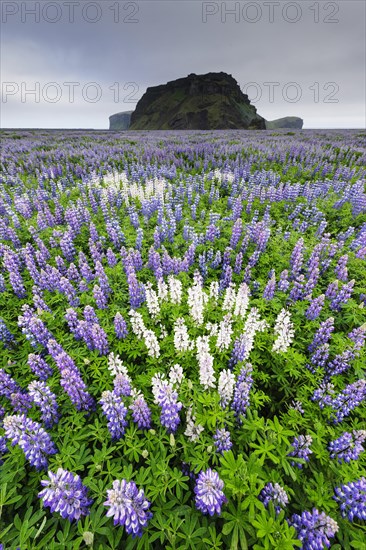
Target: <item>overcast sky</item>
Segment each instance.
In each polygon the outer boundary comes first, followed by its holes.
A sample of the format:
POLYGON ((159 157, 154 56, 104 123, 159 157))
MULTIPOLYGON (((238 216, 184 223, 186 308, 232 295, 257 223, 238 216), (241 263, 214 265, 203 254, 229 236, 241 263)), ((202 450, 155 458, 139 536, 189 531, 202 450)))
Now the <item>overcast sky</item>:
POLYGON ((1 78, 2 82, 1 127, 88 128, 108 128, 108 116, 119 111, 132 110, 148 86, 157 85, 192 73, 201 74, 213 71, 223 71, 231 74, 253 101, 260 115, 269 120, 292 115, 303 117, 305 128, 365 128, 365 50, 365 2, 361 0, 284 2, 280 1, 235 2, 188 0, 150 0, 131 2, 120 0, 67 0, 13 1, 1 0, 1 78))

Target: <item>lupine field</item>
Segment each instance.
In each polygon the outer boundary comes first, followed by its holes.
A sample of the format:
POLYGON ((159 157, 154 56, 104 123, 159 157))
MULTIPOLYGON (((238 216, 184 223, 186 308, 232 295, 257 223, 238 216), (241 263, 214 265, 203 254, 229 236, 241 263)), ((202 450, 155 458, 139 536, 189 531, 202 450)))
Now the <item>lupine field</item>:
POLYGON ((21 131, 2 131, 0 202, 0 549, 56 549, 279 550, 366 549, 366 163, 365 134, 360 131, 251 131, 118 133, 21 131))

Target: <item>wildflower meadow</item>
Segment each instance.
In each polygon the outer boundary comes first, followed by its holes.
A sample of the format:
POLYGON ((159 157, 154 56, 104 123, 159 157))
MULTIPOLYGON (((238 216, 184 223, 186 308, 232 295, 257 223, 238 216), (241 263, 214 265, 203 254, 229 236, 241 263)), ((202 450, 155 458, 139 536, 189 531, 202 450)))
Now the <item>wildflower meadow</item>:
POLYGON ((356 130, 170 132, 26 131, 2 131, 0 200, 0 549, 4 550, 149 549, 164 550, 279 550, 366 549, 366 163, 365 134, 356 130))

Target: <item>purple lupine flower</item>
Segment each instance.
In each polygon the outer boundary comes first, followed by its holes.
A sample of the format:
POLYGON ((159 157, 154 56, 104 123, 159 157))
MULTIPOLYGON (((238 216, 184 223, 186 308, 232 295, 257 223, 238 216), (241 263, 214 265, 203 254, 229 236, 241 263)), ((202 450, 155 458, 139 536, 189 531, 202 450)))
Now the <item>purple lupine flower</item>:
POLYGON ((76 253, 75 247, 73 242, 72 233, 71 231, 65 231, 60 241, 60 247, 65 258, 70 262, 74 260, 76 253))
POLYGON ((269 502, 273 502, 274 507, 277 514, 279 514, 283 508, 287 506, 289 499, 287 494, 283 487, 277 483, 267 483, 260 493, 258 498, 263 504, 267 509, 269 505, 269 502))
POLYGON ((18 298, 22 298, 26 297, 26 291, 22 277, 20 273, 20 263, 18 255, 9 248, 5 247, 3 258, 5 267, 8 271, 9 275, 9 280, 15 294, 18 298))
POLYGON ((100 355, 105 355, 109 353, 109 346, 107 336, 105 332, 102 327, 98 324, 93 323, 90 327, 90 336, 93 342, 93 347, 98 351, 100 355))
POLYGON ((307 364, 306 366, 311 372, 315 373, 316 368, 321 368, 326 367, 329 357, 329 344, 324 344, 315 349, 315 350, 310 357, 311 364, 307 364))
POLYGON ((366 324, 363 325, 355 329, 348 334, 348 337, 353 341, 354 345, 354 350, 355 350, 359 351, 363 346, 365 342, 366 338, 366 324))
POLYGON ((81 252, 79 255, 79 269, 82 276, 89 284, 94 279, 94 275, 88 263, 87 262, 85 255, 81 256, 80 257, 81 252))
POLYGON ((1 317, 0 320, 0 340, 5 344, 3 345, 7 348, 11 346, 9 345, 14 341, 14 337, 7 327, 3 319, 1 317))
POLYGON ((273 299, 275 293, 276 285, 276 281, 275 274, 273 273, 266 286, 263 293, 263 298, 269 301, 273 299))
POLYGON ((231 355, 228 365, 231 370, 235 367, 236 364, 244 360, 246 356, 247 339, 242 334, 242 336, 236 339, 234 343, 233 349, 231 355))
POLYGON ((26 393, 22 391, 23 392, 20 392, 12 393, 10 397, 11 404, 15 413, 25 414, 29 411, 28 410, 32 408, 32 401, 30 396, 26 393))
POLYGON ((130 377, 124 374, 118 374, 115 376, 114 383, 114 393, 119 396, 123 396, 127 397, 131 396, 132 392, 131 382, 130 377))
POLYGON ((224 485, 223 481, 219 477, 218 473, 209 468, 205 471, 201 471, 198 476, 194 490, 195 494, 195 502, 196 508, 204 514, 208 514, 212 517, 215 513, 220 515, 222 505, 228 501, 223 491, 224 485))
POLYGON ((117 259, 112 249, 110 248, 109 247, 106 254, 108 265, 109 267, 113 267, 117 265, 117 259))
POLYGON ((335 488, 335 494, 333 497, 335 501, 339 503, 340 510, 343 517, 348 517, 349 521, 354 521, 354 519, 366 520, 366 478, 362 477, 360 479, 335 488))
POLYGON ((324 293, 316 298, 312 299, 305 313, 305 317, 309 320, 314 320, 319 316, 324 305, 325 298, 324 293))
POLYGON ((230 450, 232 446, 232 444, 230 436, 230 432, 223 428, 221 429, 217 429, 217 430, 213 438, 215 443, 216 451, 221 454, 226 451, 230 450))
POLYGON ((128 334, 128 331, 126 322, 122 315, 118 312, 117 312, 114 319, 114 325, 115 331, 117 338, 121 339, 125 338, 128 334))
POLYGON ((344 352, 335 356, 333 360, 328 363, 326 367, 325 380, 329 380, 333 376, 340 374, 350 368, 350 363, 355 357, 354 351, 349 350, 345 350, 344 352))
POLYGON ((303 263, 303 257, 304 241, 301 237, 297 242, 295 246, 291 255, 290 261, 291 273, 291 279, 294 280, 300 275, 303 263))
POLYGON ((94 342, 91 332, 92 328, 93 325, 84 320, 80 320, 77 324, 76 329, 74 333, 75 337, 80 338, 82 338, 86 344, 89 350, 91 350, 91 351, 95 349, 94 342))
POLYGON ((133 421, 136 423, 139 429, 149 429, 151 426, 151 412, 142 394, 138 394, 134 399, 132 403, 129 408, 131 409, 133 421))
POLYGON ((108 278, 100 261, 97 260, 95 264, 95 271, 97 276, 99 280, 100 287, 103 292, 103 293, 107 298, 111 294, 112 290, 109 284, 108 278))
POLYGON ((94 285, 93 290, 93 296, 97 306, 100 309, 106 309, 107 307, 107 297, 99 285, 94 285))
MULTIPOLYGON (((309 456, 313 452, 310 448, 312 441, 312 437, 308 435, 300 435, 299 437, 295 437, 292 443, 292 451, 287 456, 304 459, 307 463, 309 460, 309 456)), ((298 467, 299 469, 303 469, 303 464, 297 462, 291 461, 291 464, 298 467)))
POLYGON ((180 422, 179 412, 182 408, 182 404, 178 400, 178 395, 171 384, 167 383, 160 386, 159 391, 157 397, 157 401, 162 410, 161 412, 160 419, 161 424, 167 429, 168 433, 175 433, 177 429, 180 422))
MULTIPOLYGON (((243 223, 241 218, 238 218, 235 222, 232 228, 232 231, 230 243, 230 248, 235 249, 238 244, 242 234, 242 229, 243 223)), ((217 228, 214 225, 215 229, 217 228)), ((209 239, 212 240, 214 239, 209 239)))
POLYGON ((56 454, 57 450, 49 435, 40 424, 23 415, 5 416, 3 423, 5 431, 5 436, 12 441, 12 446, 19 444, 29 462, 39 470, 48 466, 47 456, 51 454, 56 454))
POLYGON ((319 278, 320 272, 318 267, 314 267, 309 273, 307 277, 307 280, 303 290, 303 295, 306 296, 311 296, 312 293, 314 289, 315 288, 319 278))
POLYGON ((25 304, 21 307, 23 315, 18 317, 18 324, 26 338, 29 340, 32 346, 37 346, 35 345, 40 344, 46 347, 50 338, 52 338, 52 335, 43 322, 43 321, 36 316, 32 308, 29 305, 25 304))
POLYGON ((71 281, 78 283, 80 280, 80 275, 74 263, 71 263, 68 268, 66 274, 67 278, 71 281))
POLYGON ((321 323, 319 328, 315 334, 312 343, 308 346, 309 352, 313 352, 322 345, 327 344, 330 339, 331 334, 334 330, 334 318, 330 317, 325 321, 321 323))
POLYGON ((331 383, 322 383, 314 392, 311 398, 312 401, 317 401, 322 410, 325 406, 330 406, 332 402, 334 391, 334 385, 331 383))
POLYGON ((95 324, 99 324, 99 320, 93 307, 88 305, 84 307, 84 318, 87 323, 95 324))
POLYGON ((329 307, 333 310, 338 311, 340 311, 342 305, 347 303, 347 302, 351 296, 355 282, 355 280, 351 280, 350 282, 343 285, 343 286, 337 294, 336 296, 331 302, 329 307))
POLYGON ((241 416, 244 415, 249 405, 249 396, 251 388, 253 382, 252 373, 252 365, 248 363, 244 366, 243 366, 238 376, 235 386, 233 399, 231 407, 234 412, 237 421, 240 425, 242 422, 241 416))
POLYGON ((83 410, 88 411, 94 409, 94 400, 86 390, 86 386, 82 379, 79 371, 72 359, 55 340, 50 339, 48 343, 48 351, 53 358, 57 365, 61 375, 60 385, 68 395, 71 401, 78 410, 83 410))
POLYGON ((339 284, 337 279, 336 281, 331 282, 328 286, 325 293, 325 297, 330 300, 332 300, 336 298, 338 292, 338 288, 339 284))
POLYGON ((143 529, 147 527, 149 521, 152 517, 152 513, 147 511, 152 504, 146 498, 142 489, 139 490, 133 481, 128 482, 124 480, 115 480, 113 483, 113 488, 107 491, 107 499, 103 504, 110 509, 107 512, 107 517, 113 517, 114 521, 114 525, 118 525, 125 526, 126 532, 134 538, 137 536, 141 537, 143 533, 143 529))
POLYGON ((359 405, 366 399, 366 379, 361 379, 346 386, 344 390, 338 394, 338 396, 331 400, 330 405, 333 409, 334 415, 334 423, 339 423, 355 409, 359 405))
POLYGON ((65 277, 61 277, 59 282, 58 289, 60 293, 64 294, 70 305, 73 306, 77 307, 79 305, 80 301, 78 297, 77 298, 77 294, 76 290, 69 280, 65 277))
POLYGON ((74 335, 77 340, 81 339, 81 336, 78 329, 78 322, 79 324, 77 313, 74 308, 67 308, 64 317, 67 322, 68 326, 70 330, 74 335))
POLYGON ((295 301, 301 300, 305 297, 304 286, 305 279, 304 275, 300 275, 294 280, 293 287, 291 290, 289 295, 289 299, 295 301))
POLYGON ((28 355, 28 364, 31 370, 39 379, 44 381, 48 379, 53 373, 52 369, 41 356, 32 353, 28 355))
POLYGON ((348 275, 347 264, 348 260, 348 256, 347 254, 340 257, 336 267, 335 270, 336 278, 342 281, 347 281, 348 275))
POLYGON ((0 396, 3 396, 8 398, 9 400, 13 393, 22 392, 22 389, 13 378, 2 369, 0 369, 0 396))
POLYGON ((308 511, 305 511, 300 515, 294 513, 288 521, 291 526, 295 527, 298 538, 302 543, 302 550, 323 550, 325 545, 328 549, 331 543, 329 539, 333 537, 339 528, 337 523, 323 512, 321 514, 317 509, 313 508, 312 512, 308 511))
POLYGON ((108 429, 113 439, 116 440, 120 439, 124 435, 127 424, 126 418, 128 411, 123 402, 121 397, 114 391, 104 391, 100 400, 103 412, 108 421, 108 429))
POLYGON ((352 460, 357 460, 360 454, 364 451, 363 444, 366 439, 366 430, 355 430, 351 433, 345 432, 338 438, 329 443, 328 448, 332 459, 336 458, 339 463, 345 462, 348 463, 352 460))
POLYGON ((41 412, 41 417, 47 429, 53 426, 53 424, 57 423, 59 419, 58 406, 55 395, 44 382, 40 381, 34 381, 29 384, 28 388, 29 394, 34 404, 40 408, 41 412))
POLYGON ((43 506, 50 508, 51 513, 56 512, 60 513, 61 517, 70 521, 76 520, 77 521, 83 516, 87 516, 90 512, 89 508, 93 501, 88 498, 88 491, 87 487, 83 485, 79 476, 61 468, 58 468, 57 472, 48 471, 48 475, 49 479, 41 481, 41 485, 45 487, 42 491, 38 493, 38 497, 43 500, 43 506))
POLYGON ((48 311, 46 312, 52 313, 52 311, 51 310, 43 299, 42 295, 43 291, 38 287, 37 286, 33 286, 32 293, 33 291, 33 301, 34 307, 43 311, 48 311))
POLYGON ((283 292, 287 292, 287 291, 289 288, 290 284, 288 280, 288 270, 283 270, 280 275, 280 279, 278 283, 278 289, 283 292))

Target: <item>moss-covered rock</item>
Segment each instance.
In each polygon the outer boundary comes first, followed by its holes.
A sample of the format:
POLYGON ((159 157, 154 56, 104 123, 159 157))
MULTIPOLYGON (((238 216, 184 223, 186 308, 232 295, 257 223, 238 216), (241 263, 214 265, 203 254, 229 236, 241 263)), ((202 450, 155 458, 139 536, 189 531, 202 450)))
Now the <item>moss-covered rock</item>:
POLYGON ((266 129, 271 129, 271 130, 275 129, 288 128, 302 129, 303 125, 303 119, 293 116, 288 116, 290 117, 285 117, 277 119, 270 121, 265 121, 266 123, 266 129))
POLYGON ((130 128, 132 130, 177 130, 196 129, 200 130, 229 129, 265 129, 265 120, 257 114, 256 109, 250 102, 247 95, 243 94, 236 80, 231 75, 221 72, 202 75, 191 74, 184 78, 169 82, 164 85, 149 87, 138 103, 135 110, 132 114, 130 128))
POLYGON ((133 111, 127 111, 118 113, 115 114, 110 116, 109 119, 110 125, 109 129, 119 131, 123 130, 127 130, 129 128, 130 124, 131 115, 133 111))

